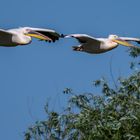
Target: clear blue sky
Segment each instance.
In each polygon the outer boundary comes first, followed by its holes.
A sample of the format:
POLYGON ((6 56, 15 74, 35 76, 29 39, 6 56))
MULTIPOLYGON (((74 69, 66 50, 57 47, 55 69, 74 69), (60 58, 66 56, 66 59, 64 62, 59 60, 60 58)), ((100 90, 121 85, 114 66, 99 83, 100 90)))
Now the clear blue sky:
MULTIPOLYGON (((71 46, 79 43, 73 39, 62 39, 54 44, 50 44, 45 42, 41 42, 34 39, 32 44, 23 47, 21 46, 14 48, 8 48, 0 47, 0 123, 0 138, 4 140, 23 140, 23 133, 27 127, 34 123, 36 120, 40 120, 45 118, 43 107, 48 99, 52 108, 58 110, 63 107, 65 98, 62 92, 64 88, 69 87, 73 89, 77 92, 83 91, 93 91, 96 95, 96 91, 92 86, 92 81, 93 81, 104 76, 108 81, 112 81, 110 73, 110 62, 112 57, 112 69, 114 77, 123 76, 128 76, 131 72, 129 69, 129 63, 131 59, 128 54, 127 48, 121 46, 107 53, 99 55, 92 55, 90 54, 73 52, 71 46)), ((140 37, 140 1, 138 0, 133 1, 127 0, 58 0, 1 0, 0 17, 0 28, 13 28, 25 26, 40 27, 55 29, 57 31, 64 34, 77 33, 85 33, 97 37, 106 37, 110 34, 116 34, 122 36, 140 37)))

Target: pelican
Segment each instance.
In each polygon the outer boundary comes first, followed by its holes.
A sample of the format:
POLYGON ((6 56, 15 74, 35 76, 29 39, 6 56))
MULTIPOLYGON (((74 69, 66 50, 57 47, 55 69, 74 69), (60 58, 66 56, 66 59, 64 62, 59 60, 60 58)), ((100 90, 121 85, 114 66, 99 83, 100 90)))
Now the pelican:
POLYGON ((20 45, 25 45, 31 43, 32 39, 32 37, 42 40, 44 40, 50 42, 54 42, 59 39, 60 35, 56 31, 48 29, 39 28, 25 27, 19 27, 21 28, 10 29, 6 30, 0 29, 0 46, 11 47, 17 46, 20 45))
POLYGON ((76 51, 81 51, 89 53, 96 54, 103 53, 111 50, 117 47, 119 46, 117 45, 121 45, 126 46, 132 48, 136 48, 140 49, 139 47, 132 45, 134 44, 129 43, 129 41, 133 41, 139 43, 140 45, 140 39, 136 38, 124 37, 119 37, 116 35, 109 35, 108 38, 95 38, 86 34, 71 34, 69 35, 64 35, 65 38, 72 37, 77 39, 80 43, 81 44, 77 46, 73 46, 73 50, 76 51))

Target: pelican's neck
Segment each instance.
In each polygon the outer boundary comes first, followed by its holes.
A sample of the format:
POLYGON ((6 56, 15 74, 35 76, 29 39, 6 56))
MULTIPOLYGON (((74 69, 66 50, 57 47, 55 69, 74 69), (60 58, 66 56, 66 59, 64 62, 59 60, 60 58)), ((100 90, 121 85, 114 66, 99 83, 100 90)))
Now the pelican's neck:
POLYGON ((115 42, 110 39, 108 41, 108 48, 111 49, 118 47, 118 43, 115 42))
POLYGON ((26 36, 23 31, 19 29, 17 29, 9 31, 13 34, 12 39, 13 42, 18 44, 19 45, 29 44, 31 41, 32 40, 30 36, 26 36))

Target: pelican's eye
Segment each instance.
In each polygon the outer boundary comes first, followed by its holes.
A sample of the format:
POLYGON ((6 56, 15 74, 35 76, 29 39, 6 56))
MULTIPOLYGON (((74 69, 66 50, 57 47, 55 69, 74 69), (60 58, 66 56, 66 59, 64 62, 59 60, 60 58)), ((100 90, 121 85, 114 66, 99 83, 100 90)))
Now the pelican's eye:
POLYGON ((30 29, 26 29, 26 31, 30 31, 30 29))
POLYGON ((30 29, 26 29, 23 31, 24 35, 26 35, 32 31, 30 29))
POLYGON ((115 39, 119 37, 117 36, 116 34, 114 37, 115 39))

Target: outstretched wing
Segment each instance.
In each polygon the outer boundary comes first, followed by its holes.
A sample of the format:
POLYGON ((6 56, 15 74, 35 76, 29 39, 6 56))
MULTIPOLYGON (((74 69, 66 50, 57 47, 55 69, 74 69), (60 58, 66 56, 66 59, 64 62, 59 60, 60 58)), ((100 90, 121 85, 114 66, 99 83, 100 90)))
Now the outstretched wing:
POLYGON ((64 36, 67 38, 70 37, 76 38, 81 44, 90 43, 91 43, 96 46, 100 45, 101 41, 97 39, 86 34, 72 34, 64 36))
POLYGON ((0 30, 0 38, 7 38, 12 36, 12 33, 9 32, 5 30, 1 29, 0 30))
POLYGON ((48 37, 49 39, 50 37, 50 41, 51 39, 54 43, 57 39, 58 41, 61 36, 61 35, 54 30, 48 29, 39 28, 25 27, 28 28, 41 34, 48 37))
POLYGON ((12 36, 13 34, 5 30, 1 29, 0 30, 0 44, 1 46, 5 46, 10 45, 8 46, 12 45, 12 36))

